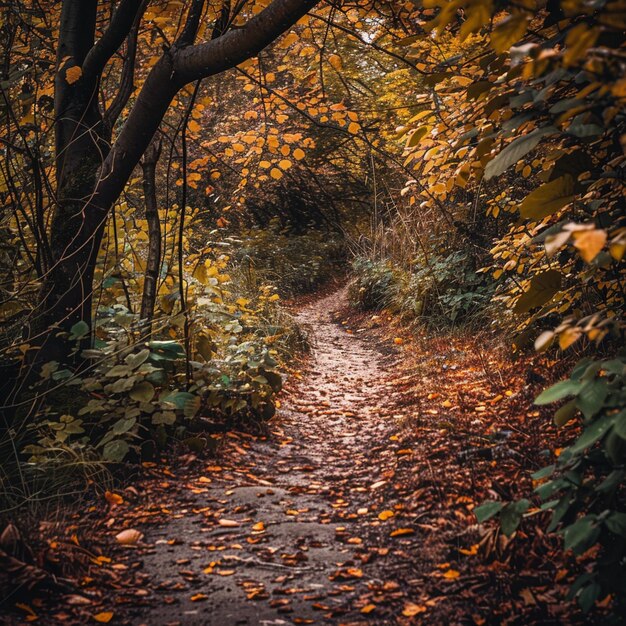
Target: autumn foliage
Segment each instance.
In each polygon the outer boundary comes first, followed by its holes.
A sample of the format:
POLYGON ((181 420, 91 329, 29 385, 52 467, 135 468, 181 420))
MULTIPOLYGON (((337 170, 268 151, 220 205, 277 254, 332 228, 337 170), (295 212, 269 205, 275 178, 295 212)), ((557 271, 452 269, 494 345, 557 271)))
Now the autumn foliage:
POLYGON ((626 150, 626 6, 623 0, 500 1, 454 0, 336 2, 308 0, 41 2, 18 0, 2 8, 2 100, 0 104, 0 305, 3 424, 0 434, 2 511, 28 507, 33 492, 63 497, 142 461, 151 463, 174 444, 205 455, 216 453, 215 433, 241 428, 261 433, 276 412, 285 375, 310 347, 306 328, 280 303, 316 290, 330 280, 349 280, 348 295, 357 310, 407 324, 416 333, 472 333, 487 327, 532 369, 534 351, 554 366, 534 404, 555 406, 554 422, 563 436, 557 455, 528 478, 534 487, 518 499, 491 498, 472 510, 480 525, 495 517, 508 538, 536 516, 578 557, 580 572, 569 593, 584 611, 624 610, 626 406, 623 303, 625 283, 624 167, 626 150))

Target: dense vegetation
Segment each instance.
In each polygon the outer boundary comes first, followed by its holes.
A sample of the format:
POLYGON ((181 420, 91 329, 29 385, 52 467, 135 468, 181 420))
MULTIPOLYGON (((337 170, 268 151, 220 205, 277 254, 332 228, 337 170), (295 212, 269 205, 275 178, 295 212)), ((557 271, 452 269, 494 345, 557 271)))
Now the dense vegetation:
POLYGON ((3 407, 0 434, 0 509, 5 523, 51 499, 124 479, 132 466, 174 446, 210 452, 214 433, 232 428, 260 429, 274 416, 283 378, 294 358, 308 349, 306 331, 296 323, 282 301, 314 292, 332 279, 348 279, 353 306, 374 313, 384 310, 429 333, 469 332, 486 325, 510 344, 515 355, 541 351, 570 376, 547 387, 535 401, 539 405, 557 403, 554 421, 564 432, 557 460, 532 475, 537 489, 518 502, 488 501, 474 511, 480 523, 497 515, 504 535, 513 535, 524 518, 547 512, 546 532, 563 536, 563 547, 582 557, 581 573, 570 592, 586 612, 600 601, 620 612, 626 595, 626 357, 624 353, 626 96, 626 6, 622 0, 503 1, 333 2, 306 0, 56 2, 15 1, 2 8, 2 100, 0 104, 0 307, 3 407))

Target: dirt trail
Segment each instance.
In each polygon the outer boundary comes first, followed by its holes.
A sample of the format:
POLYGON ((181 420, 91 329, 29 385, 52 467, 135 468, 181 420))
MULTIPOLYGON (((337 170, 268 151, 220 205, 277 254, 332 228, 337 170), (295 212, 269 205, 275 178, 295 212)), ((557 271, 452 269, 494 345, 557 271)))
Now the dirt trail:
POLYGON ((472 509, 485 499, 510 498, 506 485, 515 484, 519 494, 531 491, 527 477, 544 459, 530 456, 545 447, 547 418, 531 405, 538 391, 526 382, 519 362, 506 362, 483 335, 456 337, 410 333, 391 316, 358 315, 347 309, 345 288, 301 308, 297 318, 310 331, 313 350, 302 372, 293 374, 281 396, 282 407, 264 435, 226 432, 215 455, 182 450, 179 458, 144 464, 139 476, 115 497, 78 506, 57 548, 70 557, 91 557, 78 593, 58 594, 44 602, 32 599, 44 625, 94 623, 140 626, 197 626, 331 624, 340 626, 446 624, 483 626, 493 624, 586 624, 591 622, 562 601, 575 573, 565 577, 558 544, 528 523, 511 542, 493 526, 479 527, 472 509), (144 534, 136 544, 120 545, 115 536, 132 528, 144 534))
MULTIPOLYGON (((388 374, 394 369, 393 356, 384 356, 334 319, 334 313, 345 306, 345 288, 307 306, 297 316, 312 332, 313 354, 302 380, 283 397, 283 405, 270 438, 250 440, 249 445, 233 444, 239 455, 226 466, 208 466, 201 476, 187 477, 190 498, 181 510, 173 511, 168 523, 146 529, 142 562, 136 564, 154 594, 143 610, 133 610, 132 624, 217 624, 355 623, 359 622, 396 623, 386 611, 369 603, 377 591, 392 599, 399 584, 393 573, 407 567, 407 555, 400 550, 389 550, 389 542, 399 549, 412 540, 410 523, 404 519, 396 539, 390 539, 396 519, 378 519, 382 510, 394 509, 392 501, 378 507, 374 493, 385 490, 398 454, 389 444, 389 437, 401 415, 389 415, 394 393, 388 374)), ((228 451, 222 462, 229 463, 228 451)))

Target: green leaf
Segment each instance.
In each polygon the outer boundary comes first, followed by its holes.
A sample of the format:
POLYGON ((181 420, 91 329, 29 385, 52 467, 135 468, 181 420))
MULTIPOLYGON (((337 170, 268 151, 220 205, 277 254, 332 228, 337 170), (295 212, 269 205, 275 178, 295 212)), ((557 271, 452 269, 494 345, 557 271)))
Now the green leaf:
POLYGON ((192 401, 197 397, 193 394, 188 392, 173 392, 165 397, 164 400, 168 403, 175 405, 178 410, 183 410, 186 402, 188 401, 192 401))
POLYGON ((185 354, 184 348, 177 342, 172 340, 162 341, 155 341, 150 341, 148 345, 152 351, 152 357, 157 359, 174 360, 178 358, 183 358, 185 354))
POLYGON ((504 506, 503 502, 492 501, 488 501, 477 507, 473 511, 479 523, 481 523, 488 520, 500 512, 504 506))
POLYGON ((577 400, 577 406, 588 420, 598 413, 602 407, 608 394, 608 387, 605 380, 596 380, 587 381, 581 388, 577 400))
POLYGON ((160 411, 153 414, 151 420, 154 425, 173 425, 176 421, 176 415, 174 411, 169 411, 160 411))
POLYGON ((547 183, 545 183, 527 195, 521 204, 519 210, 521 216, 527 219, 540 220, 550 215, 572 202, 574 189, 574 179, 568 174, 547 183))
POLYGON ((84 337, 89 334, 90 328, 86 322, 81 320, 72 326, 70 330, 70 340, 78 340, 84 337))
POLYGON ((562 399, 567 396, 576 395, 579 391, 582 385, 579 381, 565 380, 556 383, 544 391, 535 399, 534 403, 538 405, 546 405, 562 399))
POLYGON ((502 531, 506 536, 512 535, 518 527, 523 515, 528 509, 530 505, 530 501, 526 499, 515 502, 511 502, 504 507, 500 514, 500 519, 502 531))
POLYGON ((121 462, 125 457, 129 451, 129 446, 127 442, 117 438, 116 440, 110 441, 104 446, 103 455, 104 460, 112 462, 121 462))
POLYGON ((616 512, 611 512, 605 521, 606 526, 611 532, 620 536, 626 539, 626 513, 616 512))
POLYGON ((613 432, 622 439, 626 441, 626 410, 623 410, 615 416, 614 427, 613 432))
POLYGON ((550 301, 561 288, 562 274, 557 270, 548 270, 532 277, 528 290, 520 296, 513 309, 516 314, 524 314, 535 308, 543 305, 550 301))
POLYGON ((105 374, 106 377, 119 377, 128 376, 131 372, 130 368, 126 365, 119 364, 114 366, 109 370, 105 374))
POLYGON ((583 612, 588 613, 599 598, 602 591, 601 584, 594 582, 584 587, 578 596, 578 602, 583 612))
POLYGON ((114 435, 120 435, 125 433, 132 429, 135 425, 137 421, 135 417, 130 418, 123 418, 119 420, 112 426, 111 431, 114 435))
POLYGON ((572 454, 576 454, 586 449, 602 438, 609 430, 615 420, 616 415, 605 415, 585 428, 583 433, 569 449, 572 454))
POLYGON ((556 411, 554 417, 554 421, 555 425, 561 427, 568 423, 575 415, 578 410, 575 399, 568 402, 556 411))
POLYGON ((135 354, 130 354, 124 359, 126 364, 132 369, 134 369, 138 367, 142 364, 149 358, 150 354, 150 350, 146 348, 135 354))
POLYGON ((154 397, 155 391, 154 387, 150 382, 146 381, 141 381, 133 387, 129 393, 129 396, 134 400, 138 402, 149 402, 154 397))
POLYGON ((530 476, 535 480, 539 480, 548 477, 552 475, 555 469, 555 465, 553 464, 541 469, 534 473, 530 476))
POLYGON ((596 541, 600 533, 600 529, 596 522, 595 516, 590 515, 583 517, 564 529, 564 546, 565 550, 571 549, 577 554, 581 554, 591 547, 596 541))
POLYGON ((535 148, 544 136, 554 134, 558 132, 556 128, 548 125, 547 127, 539 128, 526 135, 519 137, 507 146, 492 160, 486 165, 484 179, 488 180, 501 174, 524 157, 529 152, 535 148))

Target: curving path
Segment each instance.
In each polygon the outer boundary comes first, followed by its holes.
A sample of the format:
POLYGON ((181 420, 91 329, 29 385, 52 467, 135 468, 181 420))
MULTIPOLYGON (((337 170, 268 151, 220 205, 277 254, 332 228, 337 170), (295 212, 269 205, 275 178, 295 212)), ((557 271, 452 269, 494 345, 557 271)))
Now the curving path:
POLYGON ((403 520, 389 490, 398 454, 389 438, 403 416, 389 412, 394 405, 393 356, 386 357, 334 318, 346 304, 345 288, 305 307, 297 317, 312 333, 313 353, 302 379, 284 393, 282 407, 271 436, 266 439, 232 439, 232 455, 227 450, 216 464, 231 461, 231 465, 208 465, 200 476, 188 477, 189 498, 167 523, 147 529, 140 569, 152 593, 144 609, 135 608, 132 623, 154 625, 179 624, 190 625, 348 623, 392 623, 402 604, 394 607, 393 598, 401 585, 395 573, 410 566, 404 550, 413 539, 410 520, 403 520))

